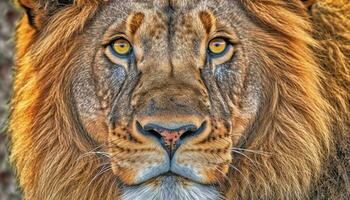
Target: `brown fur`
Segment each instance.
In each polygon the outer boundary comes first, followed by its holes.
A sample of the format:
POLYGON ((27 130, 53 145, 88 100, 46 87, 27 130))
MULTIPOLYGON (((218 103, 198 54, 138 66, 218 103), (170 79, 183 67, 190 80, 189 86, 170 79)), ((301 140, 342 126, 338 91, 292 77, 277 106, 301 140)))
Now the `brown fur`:
MULTIPOLYGON (((265 29, 256 31, 256 43, 267 44, 259 38, 269 41, 270 46, 265 46, 260 55, 269 68, 263 72, 267 78, 264 82, 264 93, 268 98, 267 104, 254 124, 255 133, 251 139, 239 141, 247 148, 262 152, 258 154, 247 154, 247 157, 234 157, 232 165, 240 166, 240 172, 230 171, 228 188, 224 189, 227 199, 302 199, 307 197, 317 199, 346 199, 350 195, 349 174, 350 136, 349 132, 350 114, 350 6, 347 0, 328 0, 316 3, 311 11, 311 24, 305 9, 295 1, 262 0, 256 1, 240 0, 253 20, 257 20, 265 29), (291 25, 299 28, 289 29, 291 25)), ((11 140, 11 160, 18 174, 18 181, 26 199, 114 199, 118 197, 118 191, 113 186, 118 184, 110 173, 105 173, 95 179, 102 161, 98 156, 93 159, 80 156, 91 149, 91 142, 82 137, 77 116, 69 108, 72 94, 69 88, 73 69, 69 68, 70 62, 74 58, 79 40, 78 35, 93 16, 101 1, 78 0, 74 5, 55 15, 42 30, 38 31, 29 26, 27 17, 22 19, 17 31, 17 55, 16 72, 12 110, 9 128, 11 140), (55 51, 61 48, 65 51, 55 51)), ((40 27, 43 22, 37 22, 40 27)))
MULTIPOLYGON (((256 37, 270 40, 270 46, 265 50, 276 60, 280 59, 280 65, 271 66, 276 68, 272 69, 266 74, 274 74, 269 78, 273 79, 279 76, 278 85, 270 85, 267 90, 273 90, 273 94, 270 100, 271 106, 267 112, 268 116, 264 115, 257 128, 263 129, 248 149, 258 149, 269 152, 279 152, 278 155, 253 158, 257 163, 267 163, 262 165, 256 165, 248 161, 243 161, 246 167, 241 170, 245 178, 236 186, 232 196, 239 199, 261 198, 266 199, 273 197, 277 199, 294 198, 303 198, 307 197, 318 199, 346 199, 349 195, 349 113, 349 50, 349 4, 345 1, 329 1, 316 4, 311 14, 313 22, 310 28, 307 22, 296 19, 294 15, 287 12, 297 10, 280 1, 244 1, 248 9, 253 13, 252 17, 257 18, 269 28, 287 36, 288 41, 281 41, 283 44, 271 37, 256 37), (288 68, 298 70, 286 72, 287 63, 282 61, 287 57, 292 57, 300 61, 300 67, 288 68), (303 141, 298 141, 299 134, 305 134, 310 131, 314 133, 314 138, 311 137, 303 141), (298 159, 294 160, 297 151, 285 152, 291 144, 293 149, 300 149, 298 159), (277 139, 273 137, 279 138, 281 143, 279 147, 268 141, 277 139), (296 23, 301 29, 287 29, 288 25, 296 23), (318 55, 317 63, 321 64, 322 68, 317 68, 318 64, 311 62, 314 60, 313 55, 318 55), (314 53, 308 52, 305 43, 314 48, 314 53), (311 31, 316 38, 321 40, 314 41, 308 36, 311 31), (274 178, 282 175, 286 178, 282 183, 280 178, 274 182, 274 178), (287 190, 292 190, 296 193, 291 196, 286 196, 287 190), (321 181, 316 181, 320 174, 325 174, 321 181), (302 114, 296 119, 290 119, 297 113, 302 114), (317 95, 317 90, 322 90, 323 97, 317 95), (276 123, 271 125, 271 117, 275 117, 276 123), (309 189, 315 192, 311 195, 306 194, 309 189), (328 30, 334 30, 333 35, 328 35, 328 30), (275 156, 283 157, 287 160, 276 159, 275 156), (264 132, 268 134, 275 133, 271 136, 263 136, 264 132), (282 163, 277 162, 289 162, 288 167, 282 163), (329 132, 328 123, 332 124, 329 132), (274 158, 275 162, 267 161, 274 158), (295 162, 294 168, 290 162, 295 162), (294 105, 293 110, 289 105, 294 105), (310 81, 317 84, 310 84, 310 81), (342 158, 338 159, 341 153, 342 158), (268 163, 275 163, 269 166, 268 163), (276 53, 281 51, 285 53, 276 53)), ((274 63, 267 55, 263 55, 267 63, 274 63)))

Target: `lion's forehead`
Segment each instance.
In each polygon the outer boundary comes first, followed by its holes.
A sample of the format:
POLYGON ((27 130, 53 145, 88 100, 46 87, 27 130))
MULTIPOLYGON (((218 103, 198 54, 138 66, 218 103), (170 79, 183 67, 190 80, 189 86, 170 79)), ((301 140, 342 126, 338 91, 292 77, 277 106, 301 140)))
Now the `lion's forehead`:
MULTIPOLYGON (((138 33, 140 36, 140 46, 143 50, 147 49, 147 51, 143 51, 145 58, 149 57, 151 58, 155 56, 160 57, 170 57, 181 62, 183 62, 185 56, 187 61, 190 58, 198 58, 200 50, 201 38, 205 38, 205 31, 199 18, 199 14, 196 12, 176 13, 172 15, 171 14, 152 10, 153 11, 145 12, 145 18, 138 33)), ((173 64, 177 62, 173 60, 173 64)))
POLYGON ((112 1, 112 6, 106 4, 105 9, 110 11, 109 12, 105 12, 106 16, 111 17, 111 13, 115 14, 115 21, 122 23, 126 22, 129 23, 126 19, 136 13, 141 13, 145 15, 142 25, 148 27, 142 31, 145 32, 151 33, 151 36, 157 36, 157 33, 162 33, 166 32, 171 35, 177 35, 172 33, 181 33, 178 35, 190 35, 204 28, 200 23, 200 13, 203 11, 211 13, 217 20, 224 21, 230 20, 227 16, 232 16, 232 10, 238 5, 234 1, 229 4, 225 1, 218 2, 214 0, 200 1, 172 0, 148 0, 150 1, 137 0, 133 1, 127 1, 123 2, 119 1, 112 1), (231 9, 226 9, 228 5, 231 9))
MULTIPOLYGON (((165 10, 170 8, 171 9, 175 11, 181 11, 192 10, 201 7, 207 7, 205 6, 216 7, 223 6, 224 3, 225 5, 225 1, 221 0, 205 0, 207 1, 199 0, 134 0, 132 1, 124 1, 124 5, 134 7, 132 8, 150 9, 160 9, 165 10)), ((119 0, 116 2, 120 2, 119 0)))

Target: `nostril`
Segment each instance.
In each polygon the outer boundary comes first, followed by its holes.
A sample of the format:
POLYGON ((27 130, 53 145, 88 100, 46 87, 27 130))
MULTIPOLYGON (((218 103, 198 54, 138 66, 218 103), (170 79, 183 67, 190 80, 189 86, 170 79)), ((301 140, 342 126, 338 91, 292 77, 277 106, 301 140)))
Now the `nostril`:
POLYGON ((207 124, 206 120, 205 123, 204 121, 198 129, 197 128, 193 129, 190 129, 186 131, 180 136, 180 140, 185 140, 187 138, 192 137, 198 135, 204 131, 207 125, 207 124))
POLYGON ((154 136, 158 139, 161 139, 163 137, 159 134, 161 133, 156 132, 158 131, 152 130, 146 130, 147 133, 154 136))
POLYGON ((180 140, 184 140, 184 139, 193 135, 195 133, 192 131, 188 131, 184 132, 180 137, 180 140))
POLYGON ((137 121, 136 123, 138 131, 144 135, 150 136, 154 136, 158 139, 161 140, 162 136, 159 132, 155 131, 157 130, 150 127, 144 126, 146 127, 142 127, 142 125, 137 121))

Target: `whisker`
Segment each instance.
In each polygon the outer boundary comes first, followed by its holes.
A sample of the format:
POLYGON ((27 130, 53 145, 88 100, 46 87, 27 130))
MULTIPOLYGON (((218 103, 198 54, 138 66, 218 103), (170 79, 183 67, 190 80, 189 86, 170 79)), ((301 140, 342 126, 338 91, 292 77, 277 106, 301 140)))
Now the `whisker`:
MULTIPOLYGON (((222 174, 224 179, 231 185, 229 186, 232 186, 232 182, 231 181, 227 175, 227 173, 226 173, 221 170, 220 170, 218 166, 213 166, 215 167, 215 171, 216 171, 222 174)), ((217 182, 217 183, 221 185, 221 181, 217 178, 215 176, 215 178, 217 182)))
POLYGON ((108 152, 100 151, 96 151, 102 149, 103 147, 107 147, 107 148, 111 146, 114 141, 119 140, 117 139, 114 140, 110 141, 104 144, 99 144, 101 145, 96 146, 92 149, 90 151, 86 152, 79 156, 80 157, 76 160, 78 161, 83 158, 88 157, 86 156, 97 155, 101 155, 105 157, 110 158, 110 156, 108 152))
POLYGON ((258 154, 268 156, 273 155, 273 153, 269 152, 268 152, 257 150, 246 149, 242 148, 234 147, 230 149, 233 150, 240 151, 244 151, 246 152, 258 154))
POLYGON ((248 184, 251 184, 248 182, 250 182, 247 176, 245 175, 243 175, 245 174, 236 167, 232 164, 228 164, 231 166, 229 167, 236 171, 240 174, 241 174, 248 184))
POLYGON ((88 185, 89 186, 91 185, 93 181, 97 179, 98 177, 107 172, 111 170, 112 169, 110 165, 106 164, 105 164, 103 165, 102 165, 101 169, 92 179, 88 185))
POLYGON ((257 167, 256 164, 260 164, 259 163, 255 161, 251 158, 242 152, 236 150, 232 150, 230 151, 241 155, 248 159, 251 163, 252 161, 252 164, 256 167, 257 167))

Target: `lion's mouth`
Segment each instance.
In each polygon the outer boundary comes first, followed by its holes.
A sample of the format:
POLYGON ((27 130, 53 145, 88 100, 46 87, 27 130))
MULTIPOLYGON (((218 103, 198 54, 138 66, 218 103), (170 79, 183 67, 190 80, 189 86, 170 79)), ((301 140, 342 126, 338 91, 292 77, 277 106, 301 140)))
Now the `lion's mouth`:
POLYGON ((131 187, 136 186, 146 185, 150 184, 154 185, 161 184, 174 184, 178 182, 179 183, 185 183, 190 184, 190 183, 203 185, 207 185, 207 184, 199 182, 195 180, 191 179, 187 177, 182 176, 171 171, 167 171, 169 172, 166 172, 157 176, 151 178, 142 182, 135 184, 127 185, 131 187))
POLYGON ((157 182, 161 181, 167 184, 173 184, 175 182, 181 181, 192 182, 196 182, 187 178, 174 173, 169 171, 170 172, 167 172, 151 179, 150 178, 149 182, 157 182))
POLYGON ((210 185, 199 183, 195 181, 171 172, 167 172, 156 177, 150 179, 142 183, 135 185, 123 186, 122 191, 121 200, 150 199, 167 199, 171 200, 184 199, 188 199, 188 197, 192 197, 192 199, 196 199, 211 200, 220 199, 221 194, 220 193, 215 185, 210 185))

